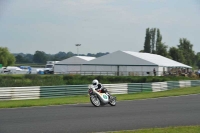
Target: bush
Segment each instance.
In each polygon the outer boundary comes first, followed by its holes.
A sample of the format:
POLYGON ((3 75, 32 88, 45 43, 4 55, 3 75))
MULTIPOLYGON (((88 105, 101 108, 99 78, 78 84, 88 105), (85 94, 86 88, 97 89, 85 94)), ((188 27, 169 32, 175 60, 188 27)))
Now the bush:
POLYGON ((72 75, 0 75, 0 86, 3 87, 13 87, 32 86, 46 86, 65 85, 74 85, 87 84, 91 84, 92 80, 94 79, 98 79, 99 81, 100 82, 104 84, 119 83, 138 83, 157 82, 171 81, 186 80, 191 80, 198 79, 197 77, 193 77, 173 76, 167 76, 169 77, 162 76, 158 77, 150 76, 94 76, 72 75))

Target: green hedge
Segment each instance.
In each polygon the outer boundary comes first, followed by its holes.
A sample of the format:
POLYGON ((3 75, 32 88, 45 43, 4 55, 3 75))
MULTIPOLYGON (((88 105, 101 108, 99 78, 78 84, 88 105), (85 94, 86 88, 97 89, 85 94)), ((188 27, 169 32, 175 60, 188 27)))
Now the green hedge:
POLYGON ((168 77, 164 77, 160 76, 160 77, 149 76, 143 77, 145 76, 91 76, 71 75, 0 75, 0 87, 13 87, 32 86, 46 86, 65 85, 74 85, 87 84, 91 84, 92 80, 94 79, 98 79, 101 83, 105 84, 116 83, 141 83, 158 82, 169 81, 188 80, 195 80, 198 78, 180 77, 174 76, 168 77))

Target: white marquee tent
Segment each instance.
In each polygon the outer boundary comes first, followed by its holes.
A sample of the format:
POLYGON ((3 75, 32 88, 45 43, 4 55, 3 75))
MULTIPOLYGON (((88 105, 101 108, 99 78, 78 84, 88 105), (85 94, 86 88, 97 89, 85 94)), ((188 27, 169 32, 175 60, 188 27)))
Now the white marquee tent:
POLYGON ((117 51, 112 53, 95 59, 84 63, 85 64, 81 66, 81 71, 84 72, 90 72, 103 73, 108 74, 108 73, 120 75, 148 75, 153 73, 153 72, 154 67, 156 71, 158 76, 162 75, 165 72, 169 71, 169 69, 174 68, 191 69, 192 67, 186 65, 170 59, 159 55, 147 53, 134 52, 130 51, 117 51))
POLYGON ((73 73, 77 73, 78 71, 78 74, 81 70, 81 65, 85 63, 94 59, 95 59, 95 57, 83 56, 75 56, 68 58, 59 62, 55 64, 54 69, 54 73, 57 74, 73 73))

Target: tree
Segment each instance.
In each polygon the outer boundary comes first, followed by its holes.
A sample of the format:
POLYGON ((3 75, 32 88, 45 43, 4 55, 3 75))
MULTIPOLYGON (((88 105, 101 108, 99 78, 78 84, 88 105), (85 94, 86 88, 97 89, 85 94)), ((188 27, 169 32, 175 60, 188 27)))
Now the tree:
POLYGON ((168 46, 161 42, 157 43, 157 50, 156 54, 166 57, 168 57, 168 54, 167 50, 168 46))
POLYGON ((16 60, 16 63, 24 63, 24 57, 22 55, 18 54, 19 55, 15 56, 16 60))
POLYGON ((166 57, 168 56, 167 51, 167 47, 169 46, 163 44, 165 43, 162 43, 162 34, 161 36, 160 31, 158 28, 156 31, 156 28, 150 28, 152 29, 147 28, 146 30, 146 34, 144 46, 144 50, 143 51, 147 53, 159 54, 158 53, 160 54, 158 55, 165 55, 166 57), (166 53, 161 53, 164 52, 166 53), (156 33, 157 30, 157 34, 156 33), (155 36, 157 35, 157 37, 155 36), (162 51, 159 51, 160 50, 162 51))
POLYGON ((149 53, 151 53, 151 43, 150 45, 151 41, 151 36, 149 28, 147 28, 146 31, 146 35, 144 45, 144 52, 149 53))
POLYGON ((15 59, 14 55, 10 53, 7 47, 0 47, 0 64, 4 65, 2 66, 6 66, 13 65, 15 63, 15 59))
POLYGON ((29 63, 33 62, 33 55, 31 54, 27 54, 23 57, 25 58, 25 62, 29 63))
POLYGON ((171 47, 169 50, 169 56, 171 56, 173 60, 183 63, 185 63, 185 60, 183 55, 183 51, 175 47, 171 47))
POLYGON ((8 64, 6 65, 14 65, 16 60, 15 59, 14 55, 12 55, 11 52, 8 56, 8 61, 7 62, 8 64))
POLYGON ((151 53, 155 54, 156 53, 155 48, 155 38, 156 32, 156 28, 152 28, 150 33, 151 35, 151 53))
POLYGON ((179 42, 180 44, 178 46, 179 49, 183 51, 183 55, 185 59, 185 64, 190 65, 191 66, 195 64, 195 54, 192 48, 193 46, 190 42, 190 41, 185 38, 180 38, 179 42))
POLYGON ((55 57, 54 55, 55 60, 62 60, 67 58, 67 53, 63 52, 57 52, 59 53, 55 54, 55 57))
POLYGON ((46 53, 42 51, 36 51, 34 55, 33 56, 33 61, 36 63, 46 63, 47 59, 46 53))
POLYGON ((161 30, 157 29, 157 33, 156 46, 156 53, 159 53, 158 48, 159 44, 160 46, 162 42, 162 34, 161 36, 160 31, 161 30))
POLYGON ((95 57, 99 57, 103 56, 110 53, 107 52, 107 53, 98 52, 95 57))
POLYGON ((200 52, 198 52, 196 56, 196 64, 200 70, 200 52))
POLYGON ((55 55, 53 54, 44 54, 46 55, 46 59, 47 61, 51 61, 55 59, 55 55))
POLYGON ((17 54, 12 54, 15 55, 16 63, 33 63, 33 55, 29 54, 26 54, 21 53, 17 54))
MULTIPOLYGON (((167 50, 168 46, 166 45, 164 45, 166 44, 162 42, 162 34, 161 36, 160 31, 161 30, 157 29, 157 33, 156 44, 156 49, 154 50, 153 48, 152 53, 160 55, 166 57, 170 58, 169 54, 168 56, 168 51, 167 50)), ((152 31, 152 35, 154 35, 151 37, 155 38, 153 36, 155 36, 155 32, 156 32, 155 28, 150 31, 152 31)), ((153 40, 152 41, 152 47, 154 47, 154 43, 153 45, 155 39, 153 40)))
POLYGON ((97 55, 90 53, 88 53, 87 56, 95 57, 97 55))
POLYGON ((75 55, 74 53, 70 52, 67 53, 67 58, 69 58, 75 55))

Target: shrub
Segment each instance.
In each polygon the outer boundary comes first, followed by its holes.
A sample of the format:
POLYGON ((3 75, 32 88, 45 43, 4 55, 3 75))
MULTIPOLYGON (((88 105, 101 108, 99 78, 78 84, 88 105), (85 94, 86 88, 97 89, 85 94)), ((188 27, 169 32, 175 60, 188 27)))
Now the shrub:
POLYGON ((78 84, 76 85, 85 84, 91 84, 92 80, 94 79, 98 79, 99 81, 100 82, 104 84, 117 83, 138 83, 157 82, 170 81, 187 80, 191 80, 198 79, 197 77, 193 77, 173 76, 166 76, 168 77, 162 76, 157 77, 151 76, 102 76, 98 76, 74 75, 0 75, 0 86, 3 87, 12 87, 31 86, 45 86, 64 85, 73 85, 78 84))

